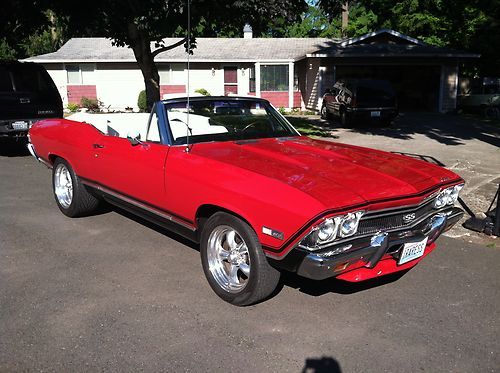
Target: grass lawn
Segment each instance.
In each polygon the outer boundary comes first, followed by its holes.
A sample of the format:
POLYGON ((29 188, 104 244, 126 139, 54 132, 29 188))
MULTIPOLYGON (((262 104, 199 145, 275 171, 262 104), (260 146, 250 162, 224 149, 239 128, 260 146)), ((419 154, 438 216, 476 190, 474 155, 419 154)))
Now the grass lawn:
POLYGON ((303 135, 309 136, 328 137, 337 137, 332 134, 332 128, 328 126, 326 122, 316 117, 294 116, 285 116, 295 128, 303 135))

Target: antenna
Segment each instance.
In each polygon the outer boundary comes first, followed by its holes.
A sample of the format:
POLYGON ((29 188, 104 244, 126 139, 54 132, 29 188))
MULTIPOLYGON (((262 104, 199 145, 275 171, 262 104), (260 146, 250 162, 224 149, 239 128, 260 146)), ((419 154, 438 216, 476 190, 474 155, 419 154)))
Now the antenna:
POLYGON ((187 0, 187 100, 186 104, 187 116, 187 136, 186 147, 185 151, 190 152, 189 136, 190 128, 189 126, 190 122, 190 62, 191 40, 191 28, 190 11, 190 7, 191 1, 187 0))

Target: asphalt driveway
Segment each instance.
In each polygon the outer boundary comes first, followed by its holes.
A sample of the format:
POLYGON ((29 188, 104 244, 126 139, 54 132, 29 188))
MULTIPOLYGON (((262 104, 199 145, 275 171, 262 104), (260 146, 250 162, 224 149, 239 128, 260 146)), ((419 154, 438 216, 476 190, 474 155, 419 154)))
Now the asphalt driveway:
MULTIPOLYGON (((386 151, 406 153, 433 162, 438 162, 462 176, 467 183, 461 194, 462 198, 475 214, 481 214, 487 210, 500 183, 500 121, 494 121, 475 116, 428 113, 402 113, 392 126, 384 127, 373 125, 353 125, 343 129, 338 122, 329 122, 322 120, 317 116, 301 117, 290 116, 291 121, 307 133, 321 135, 324 139, 380 149, 386 151)), ((454 237, 459 237, 476 242, 486 242, 483 237, 465 229, 458 225, 448 234, 454 237)))
MULTIPOLYGON (((415 371, 492 372, 500 368, 500 332, 498 311, 500 307, 499 244, 475 244, 463 239, 441 237, 438 249, 415 268, 399 278, 392 277, 355 287, 333 280, 319 282, 307 281, 292 275, 284 276, 282 288, 272 299, 252 307, 238 308, 224 303, 212 293, 203 275, 197 247, 115 209, 89 218, 69 219, 60 213, 52 197, 49 171, 21 150, 0 150, 0 371, 139 371, 273 371, 312 372, 415 371)), ((374 146, 375 141, 387 140, 386 146, 401 151, 397 141, 407 141, 405 148, 413 151, 418 144, 427 144, 424 134, 414 132, 408 140, 351 129, 336 129, 339 140, 374 146)), ((445 147, 467 155, 490 145, 477 138, 462 140, 467 144, 445 147)), ((492 175, 500 169, 490 169, 497 159, 482 162, 463 156, 456 162, 474 162, 474 167, 492 175)), ((456 156, 444 153, 434 153, 450 165, 456 156)), ((429 142, 429 152, 436 148, 429 142)))

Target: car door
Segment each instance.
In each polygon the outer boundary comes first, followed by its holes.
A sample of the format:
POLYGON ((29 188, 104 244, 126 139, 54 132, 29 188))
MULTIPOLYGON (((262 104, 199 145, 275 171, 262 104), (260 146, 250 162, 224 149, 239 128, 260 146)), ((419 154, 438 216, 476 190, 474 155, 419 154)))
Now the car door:
POLYGON ((127 138, 112 136, 102 136, 97 143, 93 144, 94 152, 96 182, 113 192, 140 202, 144 202, 151 205, 160 206, 164 204, 164 169, 169 147, 161 143, 159 134, 157 114, 154 107, 147 124, 146 138, 135 145, 127 138))
POLYGON ((327 101, 326 102, 327 107, 329 112, 335 115, 338 115, 339 105, 338 97, 339 95, 340 90, 336 87, 335 86, 331 89, 331 93, 329 96, 327 101))

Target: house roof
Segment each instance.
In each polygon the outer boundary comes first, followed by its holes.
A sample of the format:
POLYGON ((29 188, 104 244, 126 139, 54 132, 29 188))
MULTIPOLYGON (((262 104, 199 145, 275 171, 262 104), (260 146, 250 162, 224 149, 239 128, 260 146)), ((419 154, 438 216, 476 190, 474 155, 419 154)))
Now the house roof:
MULTIPOLYGON (((190 58, 193 62, 274 62, 296 61, 308 57, 333 57, 337 58, 354 57, 359 58, 376 57, 476 58, 480 55, 432 46, 393 30, 383 29, 374 32, 368 33, 360 37, 342 40, 322 38, 196 38, 197 45, 190 58)), ((130 48, 113 46, 111 40, 106 38, 73 38, 63 45, 58 51, 29 58, 25 60, 42 63, 112 62, 137 62, 130 48)), ((186 62, 186 56, 185 49, 181 46, 161 53, 155 58, 155 62, 186 62)), ((180 38, 167 38, 163 40, 167 46, 178 42, 180 38)))
MULTIPOLYGON (((221 62, 294 61, 303 57, 306 53, 330 46, 339 41, 323 38, 201 38, 196 38, 197 45, 190 58, 192 62, 221 62)), ((36 56, 25 60, 46 63, 55 62, 137 62, 130 48, 113 46, 110 39, 102 38, 72 38, 57 51, 52 53, 36 56)), ((165 62, 186 61, 186 53, 184 47, 180 46, 171 50, 161 53, 155 58, 156 62, 165 62)), ((169 45, 179 41, 179 38, 165 38, 165 44, 169 45)))
POLYGON ((390 57, 402 57, 406 58, 410 57, 439 58, 478 58, 480 55, 455 50, 447 48, 437 47, 421 43, 417 44, 407 44, 376 43, 372 44, 338 44, 310 53, 306 54, 306 57, 312 57, 359 58, 390 57))

